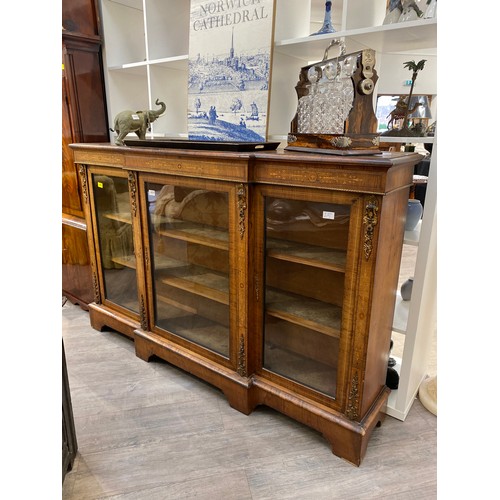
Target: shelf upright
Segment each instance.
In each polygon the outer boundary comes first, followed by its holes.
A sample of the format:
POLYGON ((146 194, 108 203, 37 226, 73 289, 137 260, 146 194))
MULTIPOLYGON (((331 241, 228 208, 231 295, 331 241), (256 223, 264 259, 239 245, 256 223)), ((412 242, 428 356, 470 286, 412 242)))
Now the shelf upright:
POLYGON ((387 408, 387 414, 404 421, 408 415, 421 383, 425 379, 430 345, 436 327, 437 305, 437 246, 436 223, 437 215, 436 208, 437 188, 436 183, 437 171, 437 141, 435 140, 432 154, 427 187, 425 208, 421 224, 415 268, 414 282, 411 300, 405 306, 408 315, 405 331, 398 327, 397 317, 393 326, 394 330, 405 334, 403 354, 400 363, 400 379, 398 389, 393 391, 389 397, 387 408))

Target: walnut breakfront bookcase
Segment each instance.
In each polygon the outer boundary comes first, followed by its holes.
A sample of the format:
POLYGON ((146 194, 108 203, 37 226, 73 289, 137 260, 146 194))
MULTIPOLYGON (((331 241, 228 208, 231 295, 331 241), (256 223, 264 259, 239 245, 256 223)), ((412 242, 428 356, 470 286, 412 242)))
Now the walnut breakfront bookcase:
POLYGON ((286 151, 219 151, 117 146, 109 144, 71 144, 82 182, 95 298, 89 305, 91 326, 99 331, 106 326, 133 338, 137 356, 146 361, 155 355, 221 389, 232 407, 248 415, 257 405, 267 405, 322 433, 331 446, 333 453, 356 465, 361 465, 372 430, 382 422, 390 390, 385 385, 407 202, 415 165, 422 157, 413 153, 385 153, 369 156, 346 156, 286 151))

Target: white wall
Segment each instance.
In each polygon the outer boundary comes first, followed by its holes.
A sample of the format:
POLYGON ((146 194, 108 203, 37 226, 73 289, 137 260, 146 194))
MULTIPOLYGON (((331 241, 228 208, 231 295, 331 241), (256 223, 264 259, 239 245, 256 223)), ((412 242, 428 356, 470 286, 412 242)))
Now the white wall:
POLYGON ((419 71, 415 84, 413 94, 426 94, 437 95, 437 55, 404 54, 377 54, 379 64, 377 68, 379 78, 376 91, 379 94, 409 94, 410 86, 404 86, 405 80, 410 80, 412 76, 412 71, 404 67, 404 63, 408 61, 415 61, 417 64, 422 58, 426 60, 425 65, 423 70, 419 71))

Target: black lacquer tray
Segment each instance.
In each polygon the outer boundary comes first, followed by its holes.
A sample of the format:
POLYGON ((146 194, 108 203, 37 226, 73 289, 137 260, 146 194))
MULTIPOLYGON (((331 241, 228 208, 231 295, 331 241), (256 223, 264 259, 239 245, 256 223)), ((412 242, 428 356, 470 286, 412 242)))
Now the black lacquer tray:
POLYGON ((207 141, 181 140, 161 139, 130 139, 123 142, 128 146, 135 147, 170 148, 179 149, 211 150, 216 151, 226 151, 247 152, 265 150, 275 150, 279 146, 280 142, 237 142, 207 141))

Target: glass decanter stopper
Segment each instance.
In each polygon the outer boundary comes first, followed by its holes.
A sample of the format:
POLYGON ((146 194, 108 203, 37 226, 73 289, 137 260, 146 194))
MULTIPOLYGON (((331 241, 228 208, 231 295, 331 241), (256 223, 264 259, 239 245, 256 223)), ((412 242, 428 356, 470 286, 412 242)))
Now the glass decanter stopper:
POLYGON ((326 1, 325 4, 325 13, 324 20, 322 28, 318 31, 314 33, 310 34, 313 35, 319 35, 329 33, 333 33, 336 31, 333 26, 331 18, 331 13, 332 1, 326 1))

